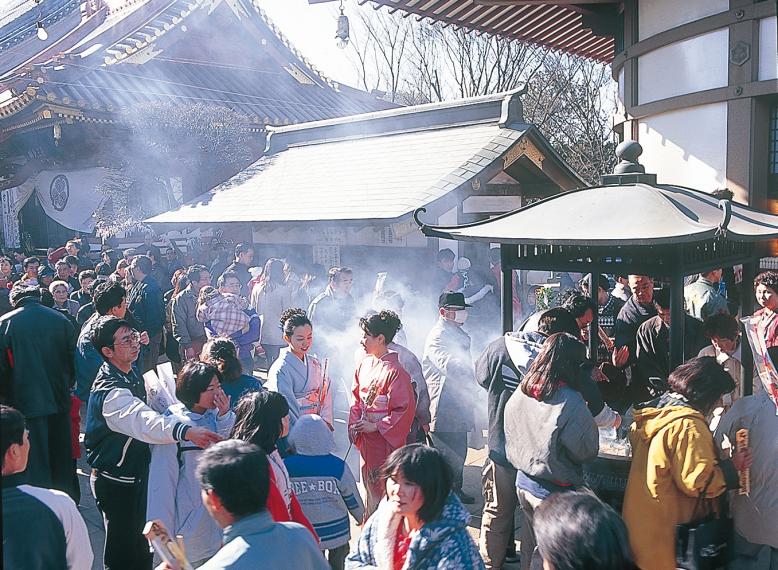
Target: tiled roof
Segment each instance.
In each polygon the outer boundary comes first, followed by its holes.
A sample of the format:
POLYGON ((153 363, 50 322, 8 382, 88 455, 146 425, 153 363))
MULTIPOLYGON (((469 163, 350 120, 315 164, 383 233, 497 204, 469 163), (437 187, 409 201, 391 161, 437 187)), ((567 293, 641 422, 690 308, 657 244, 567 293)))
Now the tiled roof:
POLYGON ((482 167, 476 162, 486 146, 499 137, 513 141, 523 133, 513 129, 500 129, 493 124, 482 124, 298 146, 262 158, 252 166, 193 202, 173 211, 151 218, 151 222, 241 222, 367 219, 390 219, 400 217, 441 197, 481 171, 482 167))
POLYGON ((597 10, 607 9, 609 4, 613 5, 615 11, 616 1, 591 4, 573 1, 530 1, 522 2, 475 0, 359 0, 360 4, 370 3, 388 8, 392 11, 399 10, 425 18, 475 31, 528 42, 607 63, 613 59, 615 42, 613 36, 596 34, 587 22, 587 16, 597 16, 597 10))
MULTIPOLYGON (((320 74, 284 37, 253 0, 235 0, 214 4, 208 0, 136 0, 122 5, 105 15, 103 22, 73 33, 67 39, 69 48, 54 59, 17 69, 4 78, 0 90, 11 88, 17 96, 0 107, 0 138, 19 128, 33 128, 42 121, 41 105, 56 105, 58 114, 77 120, 112 122, 116 112, 139 103, 154 101, 202 102, 223 105, 244 114, 257 126, 291 124, 389 108, 394 106, 367 93, 339 85, 320 74), (199 32, 201 38, 211 34, 216 20, 231 30, 233 42, 239 39, 250 58, 231 60, 212 56, 215 46, 201 46, 188 39, 199 32)), ((67 3, 73 0, 48 0, 67 3)))
MULTIPOLYGON (((466 185, 496 162, 502 167, 501 159, 524 137, 530 137, 539 144, 544 144, 538 130, 523 123, 518 93, 513 93, 398 109, 271 130, 267 154, 250 167, 219 186, 177 209, 151 218, 150 223, 296 222, 330 220, 387 220, 399 218, 418 208, 429 204, 466 185)), ((574 184, 581 180, 549 149, 549 159, 559 166, 574 184)))

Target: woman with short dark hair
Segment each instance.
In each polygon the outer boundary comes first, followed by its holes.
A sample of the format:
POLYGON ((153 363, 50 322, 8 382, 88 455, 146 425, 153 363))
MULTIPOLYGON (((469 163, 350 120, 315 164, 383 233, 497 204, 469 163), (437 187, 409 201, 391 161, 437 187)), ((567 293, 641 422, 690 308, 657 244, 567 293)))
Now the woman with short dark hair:
POLYGON ((778 272, 774 271, 766 271, 759 274, 754 280, 754 288, 756 300, 762 308, 753 313, 753 317, 758 317, 757 327, 759 332, 765 340, 767 348, 778 345, 778 272))
MULTIPOLYGON (((222 540, 221 530, 205 509, 200 499, 200 489, 195 471, 203 450, 186 441, 177 444, 151 445, 151 462, 149 472, 149 487, 147 505, 147 520, 161 519, 172 535, 183 535, 188 556, 197 566, 203 563, 219 550, 222 540)), ((189 426, 206 428, 227 438, 235 421, 235 414, 230 410, 228 398, 221 389, 217 368, 210 364, 190 360, 179 372, 176 379, 176 396, 180 402, 170 406, 165 414, 189 426)))
POLYGON ((719 460, 706 418, 720 401, 722 395, 735 389, 734 379, 711 356, 694 358, 674 370, 668 379, 669 391, 656 399, 636 407, 630 435, 633 455, 624 502, 624 518, 630 534, 630 541, 637 565, 644 570, 662 570, 675 568, 675 525, 691 522, 706 513, 694 512, 699 498, 713 499, 739 486, 737 471, 750 466, 750 453, 734 453, 732 460, 719 460))
POLYGON ((383 487, 380 477, 380 469, 391 452, 403 446, 407 441, 416 411, 415 393, 408 373, 399 362, 399 354, 387 347, 401 326, 399 317, 393 311, 382 311, 359 320, 359 325, 363 332, 361 344, 366 354, 357 366, 353 391, 354 402, 350 409, 348 425, 349 436, 362 457, 362 476, 367 491, 366 510, 368 516, 374 511, 383 494, 383 487))
POLYGON ((262 385, 253 375, 243 373, 242 365, 239 359, 236 345, 228 337, 215 337, 209 339, 203 347, 200 357, 202 361, 212 363, 218 368, 222 389, 229 396, 231 408, 235 409, 240 398, 247 393, 265 390, 262 385))
POLYGON ((317 357, 309 352, 313 344, 313 326, 305 311, 299 308, 289 308, 280 315, 279 326, 287 347, 281 350, 279 356, 268 370, 266 386, 268 390, 281 393, 288 401, 290 412, 290 424, 293 425, 300 416, 308 414, 318 414, 333 429, 332 387, 324 376, 325 371, 317 357))
POLYGON ((453 475, 449 466, 437 450, 422 444, 411 444, 391 452, 381 471, 381 477, 384 488, 384 498, 375 512, 368 520, 359 538, 356 551, 347 558, 346 568, 352 570, 374 568, 428 570, 443 568, 475 570, 485 568, 475 543, 466 530, 470 515, 452 490, 453 475))
POLYGON ((627 530, 621 517, 611 508, 590 492, 571 491, 564 493, 555 493, 542 503, 534 513, 534 528, 539 552, 546 570, 632 570, 636 568, 629 545, 627 530))

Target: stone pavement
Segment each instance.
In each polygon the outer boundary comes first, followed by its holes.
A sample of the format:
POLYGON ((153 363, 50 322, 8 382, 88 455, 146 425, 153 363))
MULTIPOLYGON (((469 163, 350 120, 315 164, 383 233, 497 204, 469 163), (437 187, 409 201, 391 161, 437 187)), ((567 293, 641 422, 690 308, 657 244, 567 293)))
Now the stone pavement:
MULTIPOLYGON (((95 559, 93 565, 93 570, 102 570, 102 557, 104 537, 103 522, 91 492, 89 480, 90 469, 85 459, 85 452, 82 445, 82 458, 78 460, 78 476, 82 494, 79 509, 86 522, 95 559)), ((465 468, 463 488, 466 493, 476 498, 476 503, 467 507, 472 516, 468 530, 475 541, 478 541, 483 501, 481 493, 481 470, 488 454, 485 448, 480 450, 469 450, 465 468)), ((348 448, 346 429, 347 412, 340 412, 335 419, 336 446, 335 454, 343 458, 348 448)), ((354 448, 348 454, 347 462, 355 475, 359 477, 359 455, 354 448)), ((352 549, 361 528, 352 520, 352 549)), ((519 563, 504 566, 504 570, 518 570, 519 563)), ((85 410, 82 406, 82 442, 85 418, 85 410)), ((517 517, 517 529, 521 518, 517 517)))

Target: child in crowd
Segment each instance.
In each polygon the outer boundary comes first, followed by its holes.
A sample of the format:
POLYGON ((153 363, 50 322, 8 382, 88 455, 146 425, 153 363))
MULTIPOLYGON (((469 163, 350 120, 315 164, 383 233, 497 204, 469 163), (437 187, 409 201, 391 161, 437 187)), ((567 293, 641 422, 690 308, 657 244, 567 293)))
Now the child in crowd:
POLYGON ((321 541, 320 548, 327 551, 327 557, 332 569, 342 570, 349 551, 350 532, 349 511, 358 523, 364 517, 364 507, 353 474, 343 460, 332 454, 334 447, 333 433, 322 417, 316 414, 307 414, 299 417, 289 436, 289 442, 297 452, 284 460, 294 491, 305 514, 312 524, 321 541))
POLYGON ((231 293, 223 293, 211 286, 202 288, 199 294, 197 312, 197 319, 201 322, 205 323, 207 332, 214 333, 208 336, 230 336, 236 333, 248 333, 250 318, 244 311, 249 307, 246 299, 231 293))

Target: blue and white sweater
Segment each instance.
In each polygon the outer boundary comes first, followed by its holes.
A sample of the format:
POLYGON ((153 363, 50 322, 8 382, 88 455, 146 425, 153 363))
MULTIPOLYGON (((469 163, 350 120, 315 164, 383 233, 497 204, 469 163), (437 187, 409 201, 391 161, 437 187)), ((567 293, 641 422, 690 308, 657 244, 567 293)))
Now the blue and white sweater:
POLYGON ((289 437, 289 443, 294 447, 296 454, 288 456, 284 461, 290 476, 294 492, 305 514, 313 526, 320 540, 321 549, 332 549, 348 543, 350 538, 349 511, 359 523, 364 515, 364 506, 353 475, 350 469, 343 460, 330 453, 334 446, 334 439, 331 431, 322 418, 315 414, 307 414, 300 417, 293 427, 289 437))
MULTIPOLYGON (((485 567, 476 547, 466 528, 470 515, 456 496, 450 493, 442 512, 437 520, 424 524, 412 539, 407 554, 403 570, 446 570, 457 569, 479 570, 485 567)), ((392 568, 394 548, 397 532, 402 519, 401 515, 395 513, 390 503, 383 499, 376 511, 368 521, 358 541, 356 551, 350 554, 345 565, 347 570, 374 570, 392 568)))

